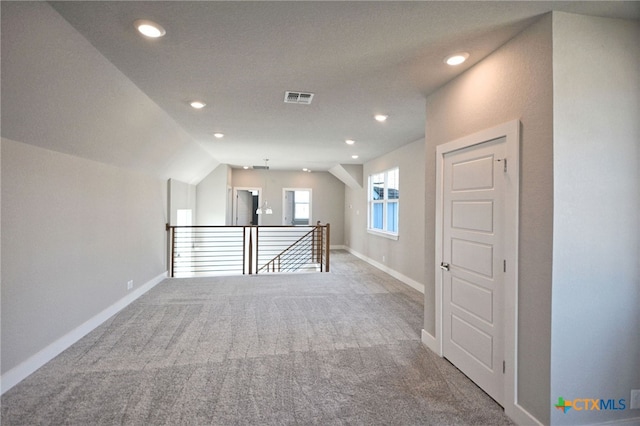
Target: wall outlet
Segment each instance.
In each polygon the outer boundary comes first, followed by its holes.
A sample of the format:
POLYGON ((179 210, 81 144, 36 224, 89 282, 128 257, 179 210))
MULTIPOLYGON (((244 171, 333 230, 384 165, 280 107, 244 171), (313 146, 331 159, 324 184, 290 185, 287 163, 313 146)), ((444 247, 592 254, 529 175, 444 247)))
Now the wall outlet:
POLYGON ((133 287, 133 280, 129 280, 127 283, 127 290, 131 290, 133 287))
POLYGON ((382 261, 385 262, 386 260, 386 259, 385 255, 382 255, 382 261))
POLYGON ((630 409, 640 409, 640 389, 635 389, 637 390, 631 390, 630 407, 630 409))

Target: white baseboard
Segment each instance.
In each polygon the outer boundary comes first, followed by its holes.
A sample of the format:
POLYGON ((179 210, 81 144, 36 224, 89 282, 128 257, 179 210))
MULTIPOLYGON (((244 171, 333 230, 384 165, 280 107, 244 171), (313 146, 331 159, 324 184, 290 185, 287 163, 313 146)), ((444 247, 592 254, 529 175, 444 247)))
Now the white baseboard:
MULTIPOLYGON (((424 286, 408 277, 346 246, 341 248, 377 268, 385 272, 420 292, 424 293, 424 286)), ((542 426, 543 424, 520 405, 516 404, 512 404, 509 409, 505 409, 505 413, 518 425, 531 425, 542 426)), ((430 350, 439 356, 443 356, 438 340, 422 328, 421 337, 421 342, 430 350)), ((625 426, 636 425, 632 422, 636 419, 630 419, 622 423, 615 423, 625 426)))
MULTIPOLYGON (((543 424, 520 405, 514 404, 509 405, 505 404, 505 414, 518 425, 537 426, 543 426, 543 424)), ((443 355, 439 346, 437 339, 423 329, 422 328, 421 338, 422 344, 439 356, 442 357, 443 355)), ((632 423, 628 425, 631 426, 632 423)))
POLYGON ((348 250, 348 248, 344 245, 330 245, 330 250, 348 250))
POLYGON ((3 374, 0 379, 1 394, 3 394, 37 370, 104 322, 151 289, 167 277, 166 271, 136 289, 121 299, 49 345, 15 367, 3 374))
POLYGON ((424 285, 406 276, 401 273, 390 268, 356 251, 349 247, 343 246, 345 250, 364 261, 379 269, 395 278, 416 290, 424 294, 424 285))
POLYGON ((429 349, 435 353, 439 356, 442 356, 441 350, 440 350, 437 339, 426 331, 427 330, 422 329, 421 336, 421 342, 429 349))
POLYGON ((510 408, 505 407, 505 414, 513 421, 518 425, 529 426, 544 426, 544 424, 537 419, 521 406, 517 404, 513 404, 510 408))

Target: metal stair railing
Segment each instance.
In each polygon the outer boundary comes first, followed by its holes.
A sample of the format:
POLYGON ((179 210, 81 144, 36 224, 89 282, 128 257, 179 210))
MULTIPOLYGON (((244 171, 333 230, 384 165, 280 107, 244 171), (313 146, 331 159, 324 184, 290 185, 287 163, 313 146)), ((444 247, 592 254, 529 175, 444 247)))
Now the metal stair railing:
POLYGON ((314 226, 175 226, 165 225, 169 235, 168 269, 170 277, 184 277, 241 274, 254 274, 270 272, 296 272, 304 268, 329 272, 329 224, 323 225, 319 222, 314 226))
POLYGON ((257 272, 295 272, 304 266, 314 262, 316 259, 314 255, 316 232, 316 228, 313 228, 300 238, 274 257, 260 268, 257 272))

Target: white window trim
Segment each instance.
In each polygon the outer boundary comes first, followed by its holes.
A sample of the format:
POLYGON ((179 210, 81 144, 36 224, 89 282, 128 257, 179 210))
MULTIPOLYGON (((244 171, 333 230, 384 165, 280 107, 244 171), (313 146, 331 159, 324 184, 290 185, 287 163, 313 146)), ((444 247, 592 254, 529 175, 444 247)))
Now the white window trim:
POLYGON ((313 188, 308 188, 293 187, 289 188, 283 188, 282 191, 282 223, 286 225, 286 219, 285 217, 287 212, 286 201, 286 192, 305 191, 309 191, 309 219, 308 217, 309 225, 299 225, 302 226, 312 226, 314 225, 312 217, 313 209, 313 188))
POLYGON ((393 240, 397 240, 399 239, 399 235, 397 233, 393 233, 386 231, 379 230, 369 228, 371 229, 367 229, 367 233, 378 236, 393 240))
POLYGON ((396 166, 382 171, 369 174, 367 183, 368 187, 367 192, 367 232, 370 234, 375 235, 389 239, 395 240, 399 240, 399 230, 400 226, 399 221, 399 196, 397 199, 389 200, 386 197, 388 196, 387 185, 387 181, 388 173, 395 170, 398 170, 398 181, 399 179, 399 167, 396 166), (373 200, 371 179, 373 175, 384 174, 384 190, 385 198, 382 200, 373 200), (398 222, 397 227, 398 231, 395 232, 387 231, 387 222, 388 216, 386 207, 389 202, 396 203, 398 204, 398 222), (372 206, 377 203, 383 205, 383 229, 372 228, 371 223, 372 206))

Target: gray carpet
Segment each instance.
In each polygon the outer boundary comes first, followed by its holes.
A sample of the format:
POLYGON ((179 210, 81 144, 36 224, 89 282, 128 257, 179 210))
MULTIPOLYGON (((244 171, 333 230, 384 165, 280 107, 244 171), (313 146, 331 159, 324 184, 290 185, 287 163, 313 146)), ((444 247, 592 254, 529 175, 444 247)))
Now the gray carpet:
POLYGON ((115 424, 152 425, 500 425, 512 424, 499 406, 455 368, 423 347, 419 339, 424 308, 421 294, 345 252, 332 251, 332 273, 183 279, 169 278, 2 396, 2 425, 110 425, 115 424))

